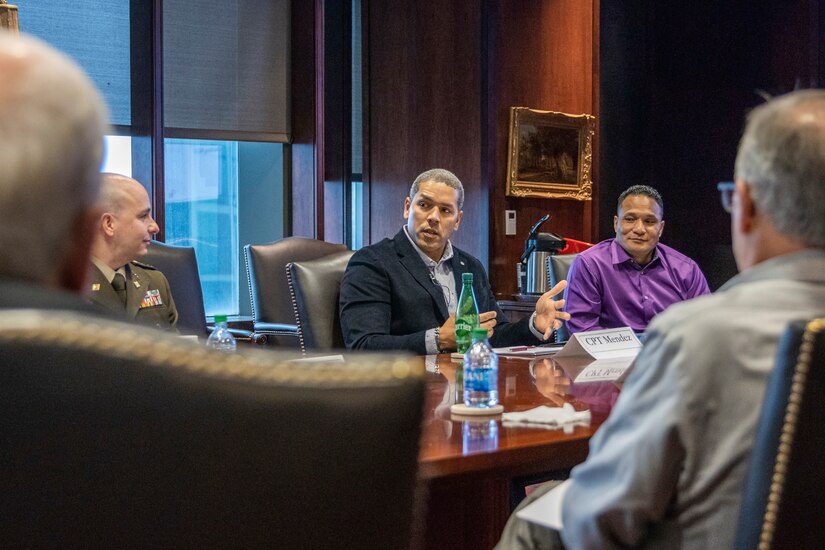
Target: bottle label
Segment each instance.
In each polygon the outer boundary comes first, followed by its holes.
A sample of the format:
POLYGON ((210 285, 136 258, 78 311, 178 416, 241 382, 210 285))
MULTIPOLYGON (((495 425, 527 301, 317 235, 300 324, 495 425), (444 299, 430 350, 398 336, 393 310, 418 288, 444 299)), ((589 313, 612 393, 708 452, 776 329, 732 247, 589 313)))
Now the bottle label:
POLYGON ((457 320, 456 321, 456 331, 460 330, 468 333, 474 328, 472 323, 468 320, 462 318, 457 320))
POLYGON ((487 392, 497 388, 492 387, 491 380, 492 376, 495 371, 491 368, 466 368, 464 375, 464 386, 466 391, 481 392, 487 392))
POLYGON ((471 331, 473 327, 473 323, 467 319, 461 318, 456 320, 455 329, 456 345, 458 353, 465 353, 471 344, 471 331))

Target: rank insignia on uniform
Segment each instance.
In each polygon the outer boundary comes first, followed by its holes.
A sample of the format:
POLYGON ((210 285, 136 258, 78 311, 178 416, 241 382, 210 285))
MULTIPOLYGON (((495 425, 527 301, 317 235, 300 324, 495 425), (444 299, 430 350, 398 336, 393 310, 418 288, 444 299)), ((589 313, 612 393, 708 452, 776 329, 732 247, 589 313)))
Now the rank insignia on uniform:
POLYGON ((139 307, 142 309, 143 308, 153 307, 163 305, 162 299, 158 289, 147 290, 141 302, 139 307))
POLYGON ((138 280, 134 280, 133 283, 136 288, 140 288, 140 284, 138 280))
POLYGON ((100 286, 102 286, 98 283, 93 283, 91 287, 91 291, 96 292, 100 290, 100 286))

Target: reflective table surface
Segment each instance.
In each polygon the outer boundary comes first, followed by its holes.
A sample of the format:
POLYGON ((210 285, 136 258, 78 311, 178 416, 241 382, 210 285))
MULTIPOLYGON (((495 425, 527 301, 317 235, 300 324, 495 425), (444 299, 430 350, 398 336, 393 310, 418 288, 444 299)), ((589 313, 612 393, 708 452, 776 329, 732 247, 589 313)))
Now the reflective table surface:
POLYGON ((549 471, 574 466, 562 455, 566 452, 586 450, 586 442, 606 417, 619 394, 621 383, 609 382, 573 383, 581 365, 560 364, 551 357, 533 358, 500 357, 498 378, 499 400, 506 412, 523 411, 542 405, 559 406, 567 402, 577 410, 591 410, 590 426, 570 426, 560 429, 503 427, 500 415, 471 417, 451 415, 450 406, 463 400, 462 388, 455 385, 456 372, 461 363, 446 354, 436 356, 427 356, 427 385, 424 428, 420 457, 421 477, 426 479, 499 467, 514 468, 534 462, 543 455, 548 462, 538 465, 549 471))
POLYGON ((498 389, 500 402, 506 412, 523 411, 542 405, 557 406, 569 403, 577 410, 591 410, 590 425, 569 426, 563 429, 503 426, 501 416, 459 417, 451 414, 450 405, 463 401, 463 387, 456 388, 456 372, 461 363, 452 361, 449 353, 423 357, 427 367, 427 384, 424 422, 419 459, 419 484, 427 502, 424 530, 418 534, 417 546, 425 548, 493 548, 511 512, 515 496, 523 493, 523 484, 563 475, 586 458, 589 439, 606 418, 619 395, 621 382, 573 382, 585 365, 566 360, 562 363, 550 357, 534 358, 499 357, 498 389))

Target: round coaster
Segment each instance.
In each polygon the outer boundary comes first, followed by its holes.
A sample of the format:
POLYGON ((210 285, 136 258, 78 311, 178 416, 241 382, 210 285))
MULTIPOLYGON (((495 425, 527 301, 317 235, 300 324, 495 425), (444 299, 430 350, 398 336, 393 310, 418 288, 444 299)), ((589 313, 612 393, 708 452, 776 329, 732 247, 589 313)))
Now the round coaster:
POLYGON ((500 404, 492 407, 482 408, 484 407, 469 407, 462 403, 455 403, 450 408, 452 414, 467 416, 487 416, 500 414, 504 411, 504 407, 500 404))

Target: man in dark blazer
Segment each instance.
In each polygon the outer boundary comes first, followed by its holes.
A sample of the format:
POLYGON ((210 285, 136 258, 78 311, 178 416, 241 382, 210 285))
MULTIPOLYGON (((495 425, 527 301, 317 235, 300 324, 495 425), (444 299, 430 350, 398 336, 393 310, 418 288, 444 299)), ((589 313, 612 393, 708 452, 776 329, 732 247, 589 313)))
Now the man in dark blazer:
POLYGON ((104 211, 98 219, 97 232, 92 249, 92 264, 90 290, 92 301, 105 311, 121 314, 142 324, 170 331, 176 330, 178 315, 166 277, 152 266, 138 262, 136 258, 145 255, 152 238, 160 229, 152 217, 148 194, 143 186, 134 179, 122 175, 106 173, 103 177, 100 203, 104 211))
POLYGON ((463 186, 456 176, 447 170, 433 169, 419 175, 404 202, 405 225, 394 237, 363 248, 355 253, 349 263, 341 283, 340 312, 342 330, 347 348, 363 350, 407 350, 419 354, 430 354, 455 350, 455 311, 461 287, 462 272, 473 273, 473 287, 479 310, 479 324, 490 332, 493 347, 544 343, 569 315, 561 311, 565 302, 552 298, 564 290, 566 283, 562 281, 538 300, 535 313, 530 317, 514 323, 508 322, 495 300, 485 271, 479 260, 451 244, 449 238, 459 227, 463 212, 463 186))

